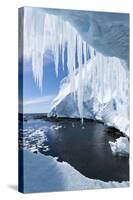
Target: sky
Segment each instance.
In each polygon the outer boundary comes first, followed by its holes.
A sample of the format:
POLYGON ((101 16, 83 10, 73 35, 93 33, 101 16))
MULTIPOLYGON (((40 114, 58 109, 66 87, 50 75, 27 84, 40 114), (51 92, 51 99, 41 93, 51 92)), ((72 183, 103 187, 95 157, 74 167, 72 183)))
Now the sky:
MULTIPOLYGON (((59 54, 60 55, 56 54, 59 43, 59 39, 65 36, 66 42, 70 36, 68 33, 64 33, 60 34, 60 30, 62 31, 60 23, 60 19, 58 22, 60 26, 56 30, 55 26, 57 25, 57 16, 52 17, 48 18, 43 9, 37 8, 35 9, 26 7, 24 10, 24 15, 20 12, 21 18, 25 21, 18 24, 24 24, 22 29, 23 31, 22 42, 23 40, 23 55, 20 55, 19 60, 19 78, 21 83, 19 87, 20 98, 19 105, 22 105, 20 111, 26 113, 48 113, 52 105, 53 100, 58 94, 61 80, 68 75, 67 61, 70 65, 70 59, 67 58, 67 51, 69 51, 71 45, 69 45, 64 43, 65 52, 58 49, 59 54), (40 73, 42 68, 42 64, 43 62, 43 84, 40 84, 40 86, 43 86, 41 92, 34 79, 33 74, 39 79, 37 80, 42 80, 41 77, 42 73, 40 73), (55 68, 58 68, 53 64, 57 62, 57 57, 59 57, 58 75, 56 78, 55 68), (54 46, 54 54, 59 55, 56 57, 55 55, 55 62, 54 61, 52 53, 49 49, 51 49, 51 41, 54 46), (64 55, 64 65, 62 68, 62 51, 64 55), (51 29, 51 24, 53 25, 51 29), (32 71, 32 67, 34 68, 32 71), (57 39, 57 46, 56 44, 57 39), (50 21, 53 20, 53 22, 50 21)), ((75 67, 78 67, 77 51, 77 47, 76 45, 75 54, 75 67)), ((75 35, 77 33, 71 27, 67 25, 69 29, 74 31, 75 35)), ((84 64, 84 57, 82 57, 82 61, 84 64)), ((19 30, 21 31, 21 26, 19 30)), ((69 58, 71 57, 69 54, 69 58)))
POLYGON ((23 112, 26 113, 46 113, 50 111, 50 108, 52 104, 52 102, 57 95, 59 91, 60 82, 67 74, 67 68, 66 66, 63 72, 62 63, 60 59, 59 66, 59 75, 56 77, 54 62, 53 56, 50 51, 46 52, 44 56, 43 67, 44 72, 43 75, 43 86, 42 93, 34 80, 32 70, 32 64, 31 59, 26 60, 25 58, 23 65, 20 61, 19 66, 20 64, 19 77, 21 81, 23 77, 23 85, 19 86, 21 91, 23 86, 23 95, 20 95, 20 102, 23 103, 23 112))
MULTIPOLYGON (((24 105, 22 106, 24 107, 21 106, 21 112, 28 113, 47 113, 49 112, 52 105, 52 103, 54 99, 58 94, 61 80, 68 75, 67 58, 67 44, 66 46, 64 54, 64 66, 63 68, 62 65, 62 58, 61 51, 59 51, 59 61, 58 76, 56 76, 55 69, 55 64, 52 52, 48 49, 46 50, 45 48, 45 52, 43 56, 43 84, 42 91, 40 90, 38 86, 35 82, 33 75, 32 64, 32 60, 31 58, 33 53, 35 49, 33 48, 38 47, 37 52, 40 52, 42 48, 43 34, 43 25, 41 22, 44 20, 42 16, 42 9, 36 9, 26 8, 24 14, 25 12, 24 19, 24 26, 23 41, 24 43, 23 56, 19 58, 19 78, 21 83, 19 87, 20 98, 19 105, 24 105), (23 64, 22 62, 23 59, 23 64), (64 67, 64 71, 63 70, 64 67)), ((47 24, 46 27, 45 32, 47 40, 45 44, 48 43, 49 45, 49 38, 50 40, 49 34, 50 36, 49 30, 51 25, 49 21, 49 27, 47 24)), ((77 58, 77 52, 75 52, 76 62, 74 67, 78 67, 77 58)), ((38 67, 36 64, 36 69, 38 69, 38 67)))

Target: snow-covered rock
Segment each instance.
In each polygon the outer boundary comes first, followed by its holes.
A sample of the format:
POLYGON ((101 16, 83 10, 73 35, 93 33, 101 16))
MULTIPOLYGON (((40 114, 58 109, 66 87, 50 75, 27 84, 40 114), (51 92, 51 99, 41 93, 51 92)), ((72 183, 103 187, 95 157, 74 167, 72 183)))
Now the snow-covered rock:
POLYGON ((127 137, 121 137, 115 140, 117 141, 114 142, 109 141, 111 142, 109 142, 112 152, 114 155, 127 156, 129 155, 129 142, 127 137))
POLYGON ((118 182, 112 181, 106 182, 98 180, 95 180, 87 178, 81 174, 75 169, 72 166, 65 162, 60 163, 54 158, 50 156, 47 156, 39 154, 34 154, 25 150, 23 153, 24 153, 24 190, 23 192, 27 193, 40 192, 61 191, 76 190, 95 189, 102 188, 111 188, 122 187, 126 187, 130 186, 128 181, 118 182))

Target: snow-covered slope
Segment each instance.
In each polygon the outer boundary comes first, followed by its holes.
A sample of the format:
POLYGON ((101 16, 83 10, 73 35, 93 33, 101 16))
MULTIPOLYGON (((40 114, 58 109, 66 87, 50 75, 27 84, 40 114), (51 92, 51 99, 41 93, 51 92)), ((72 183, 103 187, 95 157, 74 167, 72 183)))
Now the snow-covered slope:
POLYGON ((39 154, 34 154, 25 150, 23 153, 24 157, 24 193, 43 192, 57 191, 78 190, 92 189, 105 188, 127 187, 129 186, 129 182, 128 181, 124 181, 120 183, 118 182, 112 181, 106 182, 98 180, 95 180, 87 178, 81 174, 70 165, 66 162, 60 163, 54 158, 52 157, 39 154))

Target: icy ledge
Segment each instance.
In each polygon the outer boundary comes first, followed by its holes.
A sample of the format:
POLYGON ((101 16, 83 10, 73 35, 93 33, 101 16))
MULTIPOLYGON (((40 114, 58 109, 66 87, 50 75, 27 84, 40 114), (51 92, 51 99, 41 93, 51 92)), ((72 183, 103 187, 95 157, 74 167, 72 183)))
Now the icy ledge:
POLYGON ((118 182, 113 181, 105 182, 99 180, 95 180, 87 178, 81 174, 70 165, 69 164, 65 162, 61 163, 57 162, 57 160, 52 157, 39 154, 37 154, 37 155, 27 151, 24 151, 24 191, 25 193, 36 192, 43 192, 58 191, 79 190, 91 189, 106 188, 129 187, 129 183, 128 181, 124 181, 120 183, 118 182))
POLYGON ((129 142, 127 138, 128 137, 121 137, 115 140, 117 141, 114 142, 109 141, 111 142, 109 142, 113 155, 125 156, 129 156, 129 142))

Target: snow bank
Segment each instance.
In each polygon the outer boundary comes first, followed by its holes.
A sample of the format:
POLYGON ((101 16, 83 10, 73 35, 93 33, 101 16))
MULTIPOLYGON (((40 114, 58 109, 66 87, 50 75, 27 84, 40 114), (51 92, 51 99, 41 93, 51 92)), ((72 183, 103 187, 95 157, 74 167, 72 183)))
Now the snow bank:
POLYGON ((114 142, 109 141, 111 142, 109 142, 112 152, 114 155, 127 156, 129 155, 129 142, 127 137, 121 137, 115 140, 117 141, 114 142))
POLYGON ((64 162, 61 163, 52 157, 39 154, 32 154, 32 153, 25 150, 24 153, 24 193, 39 192, 62 191, 75 190, 95 189, 102 188, 127 187, 129 186, 129 182, 125 181, 121 182, 122 183, 112 181, 108 182, 104 182, 99 180, 94 180, 87 178, 81 174, 71 166, 68 163, 64 162))

